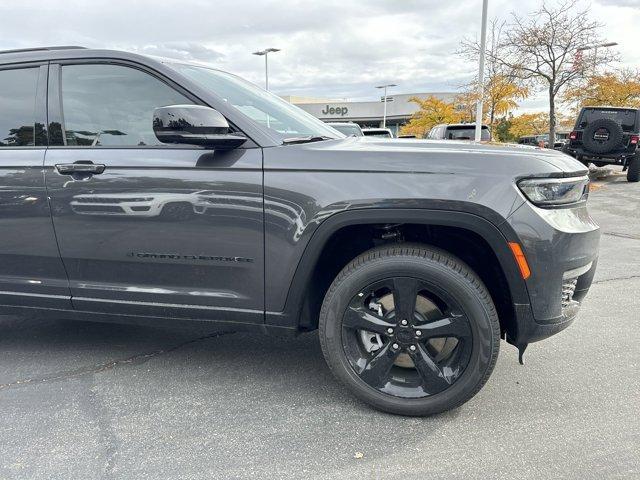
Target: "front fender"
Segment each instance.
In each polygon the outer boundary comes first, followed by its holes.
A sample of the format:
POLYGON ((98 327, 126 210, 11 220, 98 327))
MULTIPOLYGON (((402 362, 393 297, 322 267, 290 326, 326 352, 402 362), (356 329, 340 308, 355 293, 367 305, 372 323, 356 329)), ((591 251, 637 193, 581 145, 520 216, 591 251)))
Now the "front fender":
MULTIPOLYGON (((507 243, 511 241, 519 241, 514 231, 500 216, 486 207, 455 201, 456 205, 445 205, 456 209, 384 208, 364 208, 348 210, 335 213, 324 219, 315 229, 291 275, 291 280, 284 285, 281 308, 266 309, 266 323, 273 325, 287 327, 298 327, 305 294, 310 285, 311 279, 324 247, 332 236, 345 227, 356 225, 395 223, 432 225, 461 228, 477 234, 486 241, 497 257, 508 284, 512 300, 516 305, 529 306, 529 299, 526 286, 507 243), (472 209, 473 213, 463 210, 464 206, 472 209)), ((279 305, 276 298, 272 298, 270 304, 275 307, 279 305)), ((267 272, 267 283, 271 280, 267 272)), ((441 208, 447 202, 441 202, 441 208)))

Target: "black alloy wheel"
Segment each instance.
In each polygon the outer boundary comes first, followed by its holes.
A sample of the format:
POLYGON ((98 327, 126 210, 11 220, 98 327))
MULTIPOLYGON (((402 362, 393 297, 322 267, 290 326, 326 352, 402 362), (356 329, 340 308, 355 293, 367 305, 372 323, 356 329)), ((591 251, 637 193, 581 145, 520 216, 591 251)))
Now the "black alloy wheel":
POLYGON ((456 300, 440 288, 421 279, 409 277, 394 277, 374 283, 352 298, 344 314, 342 324, 342 342, 350 364, 359 377, 374 389, 399 397, 418 398, 436 394, 450 387, 460 376, 469 362, 472 348, 472 334, 469 320, 456 300))
POLYGON ((356 258, 339 273, 326 294, 319 318, 320 339, 325 358, 334 375, 347 386, 354 395, 380 410, 403 415, 429 415, 455 408, 468 400, 479 391, 490 375, 498 355, 500 328, 497 315, 490 295, 480 279, 467 265, 447 252, 426 245, 396 245, 373 249, 356 258))

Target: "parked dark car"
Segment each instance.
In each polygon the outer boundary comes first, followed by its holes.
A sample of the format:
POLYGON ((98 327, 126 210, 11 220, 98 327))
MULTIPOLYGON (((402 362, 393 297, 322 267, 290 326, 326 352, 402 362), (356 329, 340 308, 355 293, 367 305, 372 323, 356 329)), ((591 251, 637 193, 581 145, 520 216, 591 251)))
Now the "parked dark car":
POLYGON ((592 162, 597 166, 603 166, 607 164, 621 165, 627 173, 627 181, 632 182, 640 182, 640 109, 593 106, 595 107, 584 107, 577 118, 574 130, 570 133, 568 142, 563 146, 563 151, 587 165, 592 162))
MULTIPOLYGON (((466 124, 442 124, 434 126, 424 138, 439 140, 475 140, 475 124, 471 123, 466 124)), ((481 141, 490 141, 491 137, 490 128, 486 125, 481 125, 481 141)))
POLYGON ((403 415, 428 415, 456 407, 473 397, 488 379, 496 362, 501 337, 523 352, 527 345, 559 332, 573 322, 596 269, 600 231, 587 212, 588 170, 574 159, 557 152, 493 145, 346 137, 296 107, 234 75, 192 64, 114 51, 65 47, 0 53, 0 191, 10 191, 0 211, 0 302, 2 314, 155 325, 197 321, 229 329, 289 335, 318 329, 324 355, 333 373, 358 397, 376 408, 403 415))
POLYGON ((353 122, 327 122, 327 124, 342 133, 347 136, 358 136, 356 137, 364 136, 363 132, 360 126, 353 122))
MULTIPOLYGON (((550 148, 549 141, 549 134, 544 134, 540 135, 523 136, 518 138, 518 144, 542 147, 545 148, 550 148)), ((556 140, 553 145, 553 148, 557 150, 562 151, 564 147, 568 140, 569 132, 556 132, 556 140)))

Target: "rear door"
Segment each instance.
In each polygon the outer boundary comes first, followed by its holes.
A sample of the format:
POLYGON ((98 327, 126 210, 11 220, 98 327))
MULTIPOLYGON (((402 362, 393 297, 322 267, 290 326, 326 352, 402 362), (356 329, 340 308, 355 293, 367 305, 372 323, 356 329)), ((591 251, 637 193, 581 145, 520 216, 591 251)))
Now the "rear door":
POLYGON ((0 305, 71 309, 67 278, 59 254, 52 225, 42 169, 46 146, 46 102, 47 68, 45 64, 0 66, 0 305))
POLYGON ((52 131, 52 143, 46 155, 45 173, 53 210, 53 219, 63 260, 69 276, 74 308, 85 311, 167 317, 263 322, 263 244, 262 151, 248 142, 247 147, 225 152, 193 147, 160 144, 152 131, 152 115, 155 108, 166 105, 196 103, 196 99, 166 78, 139 65, 76 61, 51 65, 49 89, 49 115, 52 131))

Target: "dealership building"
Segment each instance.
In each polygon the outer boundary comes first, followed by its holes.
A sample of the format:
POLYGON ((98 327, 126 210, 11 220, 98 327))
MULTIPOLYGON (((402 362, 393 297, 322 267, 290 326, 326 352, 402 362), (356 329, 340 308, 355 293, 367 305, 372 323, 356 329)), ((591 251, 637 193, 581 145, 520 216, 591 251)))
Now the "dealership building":
MULTIPOLYGON (((381 127, 383 122, 384 104, 383 96, 377 101, 359 101, 353 102, 330 99, 290 96, 283 96, 282 98, 294 104, 320 119, 327 122, 354 122, 363 127, 381 127)), ((448 92, 428 92, 426 93, 396 94, 387 96, 387 109, 386 124, 396 136, 400 127, 409 121, 410 117, 420 108, 417 104, 408 100, 413 97, 425 99, 431 96, 447 102, 453 102, 457 94, 448 92)))

